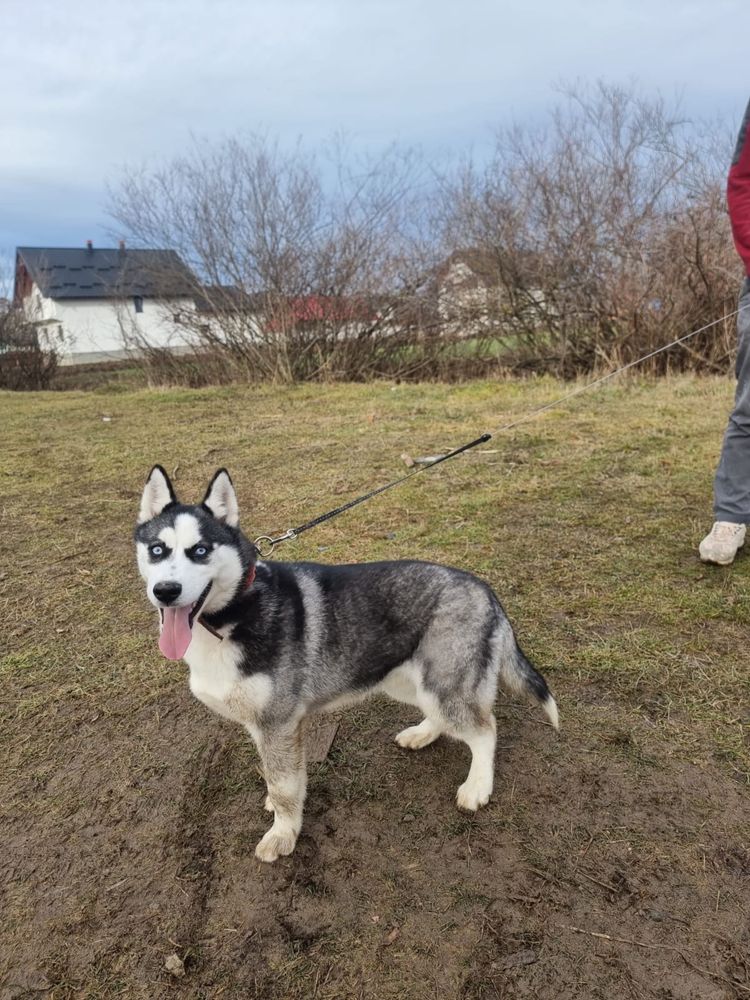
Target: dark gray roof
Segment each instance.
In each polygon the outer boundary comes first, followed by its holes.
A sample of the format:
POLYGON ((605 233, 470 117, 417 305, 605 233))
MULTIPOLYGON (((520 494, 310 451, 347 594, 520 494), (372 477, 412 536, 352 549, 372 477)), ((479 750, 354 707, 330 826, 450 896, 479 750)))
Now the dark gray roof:
POLYGON ((176 252, 171 250, 60 248, 18 247, 17 255, 44 296, 53 299, 90 298, 191 296, 199 283, 195 277, 176 252))
POLYGON ((195 295, 195 302, 198 313, 261 313, 269 307, 269 296, 262 293, 249 293, 234 285, 224 285, 215 284, 203 286, 195 295))

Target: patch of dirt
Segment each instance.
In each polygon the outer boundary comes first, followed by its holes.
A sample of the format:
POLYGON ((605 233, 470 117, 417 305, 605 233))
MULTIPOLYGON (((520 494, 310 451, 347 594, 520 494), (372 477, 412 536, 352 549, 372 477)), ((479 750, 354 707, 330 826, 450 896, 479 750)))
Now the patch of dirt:
MULTIPOLYGON (((473 818, 458 813, 452 801, 469 763, 466 748, 444 739, 418 754, 399 749, 391 737, 413 717, 403 707, 373 703, 343 717, 328 760, 312 767, 304 828, 295 854, 270 867, 255 860, 253 849, 268 824, 255 752, 240 730, 212 716, 180 684, 134 714, 125 704, 94 720, 74 699, 57 713, 55 768, 43 773, 29 769, 3 806, 3 865, 0 886, 0 1000, 47 997, 208 998, 443 998, 450 999, 654 997, 667 1000, 722 1000, 750 996, 748 801, 746 791, 720 771, 674 762, 655 768, 622 752, 615 731, 609 743, 602 709, 602 751, 582 746, 572 731, 557 738, 532 715, 505 707, 500 714, 496 794, 488 807, 473 818)), ((586 711, 596 709, 589 687, 586 711)))

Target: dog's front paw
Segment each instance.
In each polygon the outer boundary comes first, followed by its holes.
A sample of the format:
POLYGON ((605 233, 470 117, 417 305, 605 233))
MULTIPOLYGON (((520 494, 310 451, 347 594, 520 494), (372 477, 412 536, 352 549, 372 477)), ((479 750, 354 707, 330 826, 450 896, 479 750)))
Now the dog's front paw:
POLYGON ((275 862, 279 857, 291 854, 296 844, 297 835, 292 831, 279 833, 273 826, 263 837, 255 848, 255 855, 259 860, 269 863, 275 862))
POLYGON ((480 807, 488 803, 492 790, 492 788, 478 782, 473 782, 468 780, 458 787, 456 802, 458 808, 469 811, 475 811, 480 807))

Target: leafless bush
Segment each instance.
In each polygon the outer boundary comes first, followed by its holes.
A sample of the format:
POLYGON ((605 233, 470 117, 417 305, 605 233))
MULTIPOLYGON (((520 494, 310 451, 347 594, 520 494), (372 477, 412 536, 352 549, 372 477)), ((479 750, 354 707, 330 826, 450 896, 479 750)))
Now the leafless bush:
MULTIPOLYGON (((444 230, 480 257, 489 275, 486 286, 498 290, 493 309, 484 300, 481 320, 484 331, 504 340, 521 368, 548 369, 565 376, 629 361, 732 310, 739 277, 724 207, 723 191, 731 147, 729 138, 714 129, 690 127, 662 99, 643 99, 636 89, 601 84, 569 88, 546 129, 515 127, 497 132, 493 158, 483 169, 467 163, 444 184, 444 230)), ((669 367, 724 368, 732 337, 733 323, 652 361, 653 371, 669 367)))
MULTIPOLYGON (((154 172, 128 172, 111 195, 111 212, 132 246, 174 248, 192 270, 194 306, 173 317, 174 330, 189 356, 152 348, 135 329, 124 338, 136 350, 150 380, 198 384, 236 380, 368 379, 373 377, 438 378, 506 370, 547 370, 563 376, 629 362, 733 309, 739 276, 724 206, 725 181, 732 137, 711 126, 687 122, 661 98, 643 98, 637 88, 600 83, 569 88, 543 128, 516 126, 498 131, 492 157, 482 166, 467 162, 438 183, 429 182, 417 155, 394 147, 374 161, 356 162, 340 142, 319 158, 299 148, 287 152, 266 138, 194 144, 189 153, 154 172)), ((688 367, 723 371, 734 340, 734 323, 729 322, 651 361, 651 371, 688 367)), ((162 274, 165 308, 176 276, 162 274)))
MULTIPOLYGON (((421 168, 414 154, 393 148, 376 160, 352 164, 342 144, 335 144, 324 164, 299 148, 287 153, 262 137, 243 142, 231 139, 214 146, 196 143, 188 155, 153 173, 129 172, 111 196, 111 211, 132 245, 173 247, 195 272, 195 308, 175 320, 203 367, 223 376, 287 381, 332 378, 363 379, 413 365, 407 348, 422 335, 427 317, 422 292, 434 261, 415 221, 420 217, 415 182, 421 168)), ((185 361, 173 362, 130 340, 157 370, 171 365, 185 374, 185 361)))
POLYGON ((40 346, 34 327, 25 320, 18 310, 11 308, 0 310, 0 388, 14 390, 39 390, 48 388, 57 368, 58 358, 54 349, 45 349, 40 346))
POLYGON ((49 388, 58 366, 58 352, 52 344, 40 341, 37 328, 25 313, 12 302, 12 264, 6 260, 0 260, 0 389, 21 390, 39 390, 49 388))

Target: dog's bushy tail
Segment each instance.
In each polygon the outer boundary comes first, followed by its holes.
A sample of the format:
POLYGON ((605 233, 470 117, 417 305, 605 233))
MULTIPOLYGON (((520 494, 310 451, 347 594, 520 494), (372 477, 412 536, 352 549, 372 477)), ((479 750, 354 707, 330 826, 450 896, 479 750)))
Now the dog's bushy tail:
POLYGON ((532 699, 540 705, 554 729, 559 730, 559 715, 557 706, 544 677, 534 666, 516 643, 510 655, 502 659, 500 667, 500 681, 504 688, 511 693, 524 696, 532 699))

